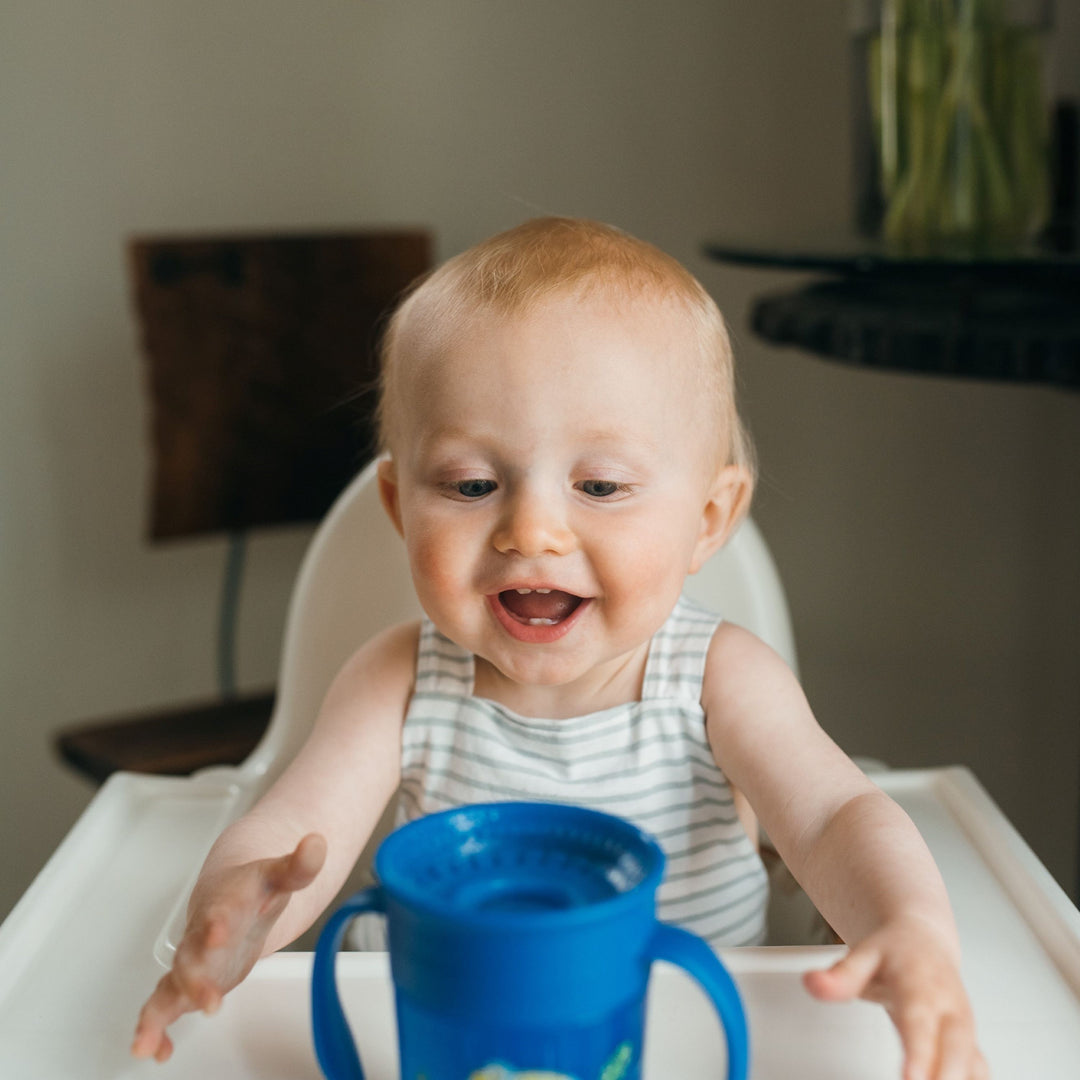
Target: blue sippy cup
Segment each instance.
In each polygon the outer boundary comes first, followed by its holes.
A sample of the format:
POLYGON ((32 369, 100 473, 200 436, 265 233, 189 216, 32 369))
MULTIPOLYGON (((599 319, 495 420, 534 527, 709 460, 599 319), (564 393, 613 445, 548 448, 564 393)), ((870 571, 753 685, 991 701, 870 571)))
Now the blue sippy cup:
POLYGON ((318 940, 313 969, 312 1016, 316 1054, 327 1080, 364 1080, 360 1062, 340 1002, 333 969, 348 923, 362 911, 386 913, 403 1080, 615 1080, 637 1080, 641 1076, 646 990, 652 961, 660 959, 682 966, 698 981, 715 1006, 726 1034, 729 1080, 745 1080, 749 1061, 745 1015, 735 983, 709 946, 696 935, 656 920, 655 895, 663 874, 664 854, 656 842, 630 822, 595 811, 563 804, 511 802, 467 806, 415 820, 388 836, 377 851, 374 868, 380 884, 355 894, 332 915, 318 940))

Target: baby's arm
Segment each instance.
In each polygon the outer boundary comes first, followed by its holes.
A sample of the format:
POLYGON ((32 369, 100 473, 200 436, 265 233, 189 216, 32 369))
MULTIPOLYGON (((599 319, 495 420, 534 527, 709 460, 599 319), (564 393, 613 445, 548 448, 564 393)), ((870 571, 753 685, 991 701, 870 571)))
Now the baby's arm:
POLYGON ((384 632, 359 650, 341 670, 327 695, 311 734, 295 759, 249 813, 225 830, 211 849, 192 892, 185 931, 171 969, 159 983, 141 1011, 132 1048, 134 1055, 166 1060, 173 1047, 166 1028, 185 1011, 215 1012, 224 994, 240 982, 259 958, 280 948, 307 929, 338 892, 396 788, 400 773, 401 727, 412 683, 418 630, 415 624, 384 632))
POLYGON ((930 852, 907 814, 864 776, 819 727, 794 676, 781 659, 753 635, 727 623, 719 628, 710 648, 703 694, 709 740, 718 763, 735 787, 746 796, 785 863, 835 931, 851 948, 847 955, 829 970, 809 973, 804 981, 812 994, 828 1001, 861 997, 884 1004, 897 1027, 904 1047, 906 1080, 929 1078, 979 1080, 987 1075, 985 1063, 977 1047, 972 1013, 960 976, 960 946, 945 888, 930 852))

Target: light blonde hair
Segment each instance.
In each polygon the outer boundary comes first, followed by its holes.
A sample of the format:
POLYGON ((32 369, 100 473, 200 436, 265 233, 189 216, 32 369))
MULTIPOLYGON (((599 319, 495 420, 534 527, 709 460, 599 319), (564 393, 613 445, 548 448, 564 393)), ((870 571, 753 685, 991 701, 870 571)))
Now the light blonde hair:
POLYGON ((709 294, 682 264, 656 247, 608 225, 582 219, 547 217, 534 219, 492 237, 448 260, 414 287, 391 317, 381 342, 379 400, 376 416, 380 448, 385 452, 391 443, 401 364, 406 363, 406 339, 421 340, 447 335, 480 311, 503 315, 526 314, 554 295, 567 293, 619 302, 648 300, 672 306, 690 321, 699 346, 703 392, 714 398, 716 425, 724 443, 717 448, 720 463, 738 465, 748 473, 751 491, 756 469, 751 441, 737 410, 732 349, 723 316, 709 294))

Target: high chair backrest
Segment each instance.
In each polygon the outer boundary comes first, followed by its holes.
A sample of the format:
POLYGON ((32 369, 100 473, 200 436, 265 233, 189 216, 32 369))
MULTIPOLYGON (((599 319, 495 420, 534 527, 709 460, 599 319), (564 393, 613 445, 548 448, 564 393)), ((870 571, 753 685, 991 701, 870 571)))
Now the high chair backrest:
MULTIPOLYGON (((303 743, 335 672, 361 643, 384 627, 422 614, 412 588, 404 546, 379 503, 374 462, 368 465, 340 496, 316 532, 303 561, 288 611, 276 707, 267 733, 242 768, 260 787, 282 769, 303 743)), ((795 667, 795 652, 788 608, 778 574, 763 538, 753 522, 747 518, 726 545, 687 583, 686 594, 757 634, 795 667)))

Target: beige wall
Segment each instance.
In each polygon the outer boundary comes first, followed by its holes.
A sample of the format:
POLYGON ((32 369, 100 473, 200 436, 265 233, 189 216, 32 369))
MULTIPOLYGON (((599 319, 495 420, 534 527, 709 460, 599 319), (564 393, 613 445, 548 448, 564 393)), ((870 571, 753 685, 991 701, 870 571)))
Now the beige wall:
MULTIPOLYGON (((968 762, 1061 881, 1074 877, 1080 732, 1079 605, 1080 398, 1053 391, 944 382, 849 370, 755 341, 744 320, 752 296, 795 279, 710 264, 697 253, 707 235, 845 221, 849 201, 844 0, 671 0, 404 0, 350 3, 217 0, 7 0, 0 8, 0 746, 0 915, 16 900, 90 797, 91 788, 55 762, 49 740, 67 723, 204 697, 213 691, 213 632, 224 547, 219 540, 151 549, 142 539, 148 465, 143 384, 123 265, 122 242, 131 232, 422 223, 435 229, 443 256, 539 210, 591 215, 615 222, 666 247, 693 267, 732 317, 742 369, 746 410, 760 447, 764 477, 756 511, 790 590, 806 685, 823 722, 851 752, 878 755, 898 765, 968 762)), ((240 677, 246 687, 273 681, 285 602, 308 533, 293 529, 255 539, 242 611, 240 677)), ((1080 52, 1079 17, 1066 12, 1072 59, 1080 52)))

